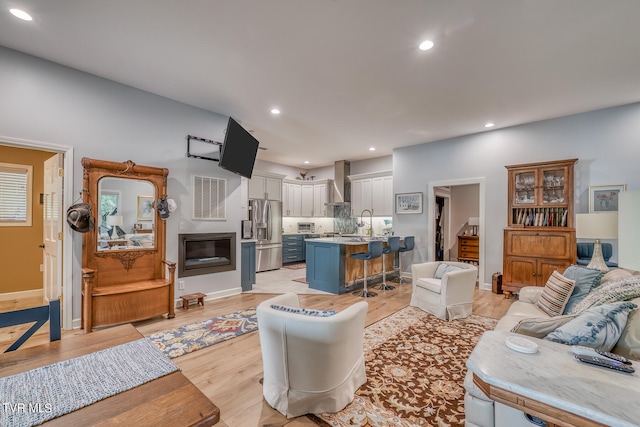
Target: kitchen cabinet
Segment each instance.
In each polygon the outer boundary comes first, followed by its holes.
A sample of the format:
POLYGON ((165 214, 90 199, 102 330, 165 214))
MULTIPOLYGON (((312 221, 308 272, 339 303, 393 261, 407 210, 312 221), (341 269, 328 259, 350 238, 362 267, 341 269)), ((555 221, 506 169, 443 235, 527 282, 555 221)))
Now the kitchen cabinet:
POLYGON ((249 195, 249 199, 264 199, 282 201, 282 186, 284 175, 274 174, 268 173, 270 174, 255 172, 249 182, 249 187, 248 191, 249 195))
POLYGON ((252 286, 256 281, 256 242, 253 241, 249 242, 241 242, 241 287, 243 292, 252 290, 252 286))
POLYGON ((301 184, 293 182, 288 182, 284 181, 282 193, 283 197, 283 217, 301 217, 301 208, 302 204, 301 199, 301 184))
POLYGON ((313 216, 318 217, 325 217, 327 214, 327 210, 326 203, 330 201, 329 194, 330 189, 329 184, 330 180, 329 182, 314 184, 313 199, 313 216))
POLYGON ((351 204, 353 217, 359 217, 362 211, 366 209, 372 210, 374 216, 393 216, 393 179, 390 171, 369 174, 352 175, 348 176, 351 182, 351 204))
POLYGON ((302 184, 301 187, 301 216, 306 217, 313 217, 313 192, 314 192, 312 184, 302 184))
POLYGON ((508 224, 504 231, 503 270, 503 290, 507 292, 518 292, 523 286, 544 286, 554 270, 561 272, 576 261, 576 243, 573 208, 574 204, 574 166, 577 159, 565 160, 508 166, 508 224))

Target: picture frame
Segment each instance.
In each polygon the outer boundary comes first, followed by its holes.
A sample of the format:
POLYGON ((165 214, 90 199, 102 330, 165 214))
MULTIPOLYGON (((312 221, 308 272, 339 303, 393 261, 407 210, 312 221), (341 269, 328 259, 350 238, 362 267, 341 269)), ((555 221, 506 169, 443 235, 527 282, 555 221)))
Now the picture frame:
POLYGON ((154 216, 155 210, 154 200, 153 196, 138 196, 138 207, 137 211, 138 221, 152 221, 154 216))
POLYGON ((626 190, 626 184, 617 184, 615 185, 611 185, 589 186, 589 213, 610 212, 618 212, 619 193, 626 190))
POLYGON ((395 198, 395 210, 396 214, 421 214, 423 211, 423 193, 419 192, 413 193, 396 193, 395 198))

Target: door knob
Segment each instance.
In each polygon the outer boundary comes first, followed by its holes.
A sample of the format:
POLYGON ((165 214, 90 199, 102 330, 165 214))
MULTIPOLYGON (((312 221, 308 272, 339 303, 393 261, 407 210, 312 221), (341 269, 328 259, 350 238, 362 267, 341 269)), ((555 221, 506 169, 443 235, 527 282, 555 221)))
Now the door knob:
POLYGON ((39 247, 39 248, 44 249, 45 247, 45 245, 44 244, 40 244, 39 247))

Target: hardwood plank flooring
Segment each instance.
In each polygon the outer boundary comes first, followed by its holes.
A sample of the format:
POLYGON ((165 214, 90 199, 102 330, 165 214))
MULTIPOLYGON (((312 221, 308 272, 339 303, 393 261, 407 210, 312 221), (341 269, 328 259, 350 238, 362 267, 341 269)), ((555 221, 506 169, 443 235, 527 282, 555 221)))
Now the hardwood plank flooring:
MULTIPOLYGON (((217 425, 224 427, 271 426, 311 426, 316 425, 305 416, 289 420, 267 405, 263 400, 260 380, 262 376, 262 362, 258 332, 253 332, 172 360, 192 382, 221 409, 221 421, 217 425)), ((261 302, 274 296, 274 294, 244 293, 239 295, 206 302, 204 306, 191 306, 188 310, 176 309, 176 318, 168 320, 160 317, 133 324, 145 335, 207 319, 242 309, 256 306, 261 302)), ((378 292, 378 297, 366 300, 370 304, 365 325, 371 324, 410 304, 411 285, 403 284, 392 291, 378 292)), ((474 314, 495 318, 501 318, 514 300, 490 292, 476 289, 473 307, 474 314)), ((339 296, 314 294, 299 295, 302 306, 310 308, 342 310, 361 299, 348 293, 339 296)), ((27 345, 35 345, 48 341, 46 330, 28 341, 27 345)), ((82 334, 83 330, 63 331, 63 339, 69 335, 82 334)))

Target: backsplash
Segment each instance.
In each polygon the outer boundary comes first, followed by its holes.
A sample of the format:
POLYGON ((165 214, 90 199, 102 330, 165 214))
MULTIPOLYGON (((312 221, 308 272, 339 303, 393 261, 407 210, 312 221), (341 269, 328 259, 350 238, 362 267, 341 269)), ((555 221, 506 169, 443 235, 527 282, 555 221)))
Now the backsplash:
POLYGON ((346 234, 353 234, 357 233, 357 229, 356 225, 357 221, 355 218, 351 218, 351 209, 349 205, 337 205, 333 206, 334 210, 333 221, 334 232, 346 234))

